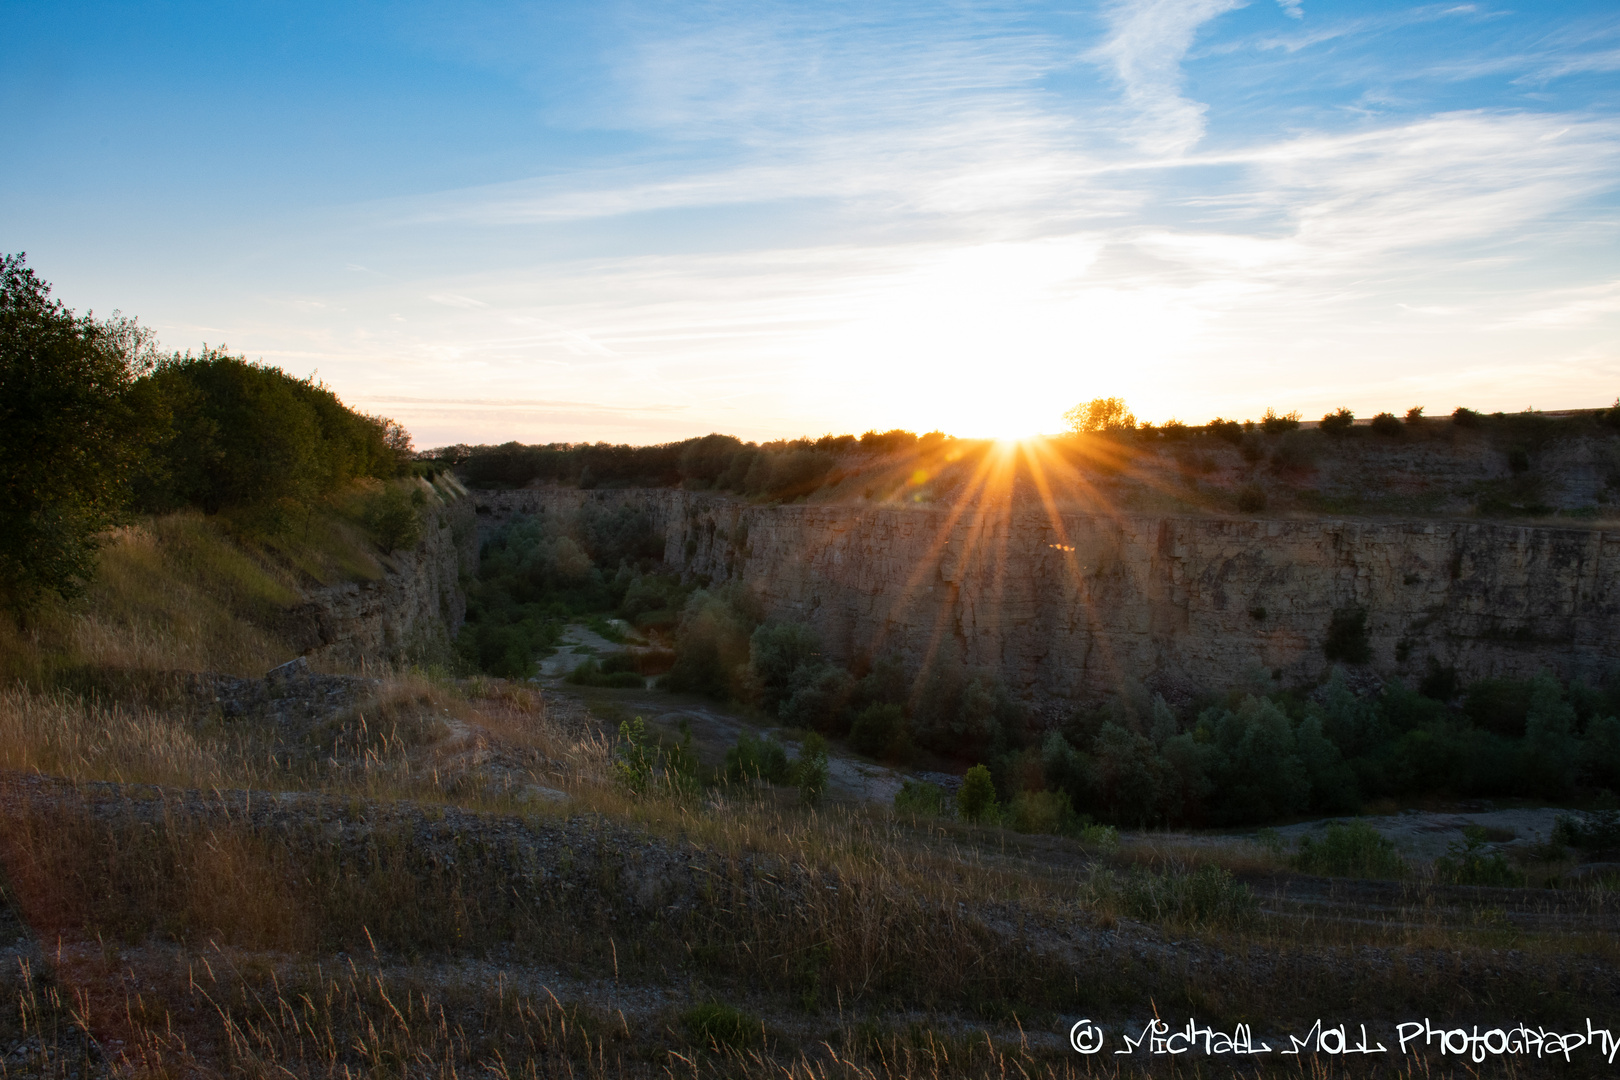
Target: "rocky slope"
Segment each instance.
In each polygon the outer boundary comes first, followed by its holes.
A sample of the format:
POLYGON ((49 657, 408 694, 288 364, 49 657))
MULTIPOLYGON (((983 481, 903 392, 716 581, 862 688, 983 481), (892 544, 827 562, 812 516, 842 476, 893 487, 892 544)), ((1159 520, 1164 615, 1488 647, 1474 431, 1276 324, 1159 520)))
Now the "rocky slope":
POLYGON ((375 580, 346 581, 309 590, 305 603, 287 613, 280 633, 299 653, 349 668, 427 659, 446 651, 465 618, 466 599, 463 584, 477 570, 478 546, 472 501, 462 495, 458 485, 444 484, 421 512, 421 538, 411 549, 393 551, 383 562, 383 575, 375 580))
POLYGON ((496 521, 514 512, 568 514, 587 501, 644 505, 666 535, 665 563, 698 582, 745 581, 773 618, 804 620, 817 628, 832 653, 847 660, 896 650, 915 666, 938 654, 993 671, 1034 699, 1085 699, 1109 692, 1129 678, 1177 696, 1200 689, 1312 679, 1329 665, 1323 647, 1334 618, 1364 611, 1370 670, 1415 681, 1433 666, 1452 667, 1465 679, 1497 675, 1528 676, 1545 666, 1564 676, 1597 677, 1620 658, 1620 534, 1580 523, 1559 527, 1473 520, 1292 519, 1049 511, 1036 504, 960 505, 954 508, 844 505, 756 506, 722 496, 673 490, 594 491, 535 489, 473 494, 483 521, 496 521))

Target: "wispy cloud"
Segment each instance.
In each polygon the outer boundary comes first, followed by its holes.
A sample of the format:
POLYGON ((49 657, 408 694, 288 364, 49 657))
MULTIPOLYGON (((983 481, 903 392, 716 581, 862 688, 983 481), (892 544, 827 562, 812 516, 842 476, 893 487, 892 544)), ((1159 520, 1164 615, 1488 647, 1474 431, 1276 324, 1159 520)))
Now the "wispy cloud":
POLYGON ((1111 66, 1123 88, 1125 103, 1139 115, 1142 130, 1132 140, 1150 153, 1169 155, 1186 151, 1203 137, 1206 105, 1182 96, 1182 63, 1200 27, 1220 15, 1242 6, 1247 0, 1119 0, 1107 9, 1108 37, 1090 53, 1092 58, 1111 66))
POLYGON ((1051 425, 1074 398, 1124 392, 1144 415, 1198 419, 1285 404, 1308 411, 1384 394, 1435 396, 1448 377, 1485 405, 1539 384, 1568 395, 1620 365, 1595 344, 1616 321, 1612 232, 1604 232, 1620 171, 1620 119, 1603 107, 1509 100, 1467 109, 1424 104, 1445 66, 1500 64, 1503 71, 1606 70, 1594 44, 1544 41, 1464 54, 1428 53, 1411 64, 1409 99, 1366 82, 1352 63, 1333 69, 1343 93, 1241 124, 1263 92, 1185 73, 1245 75, 1258 50, 1268 65, 1323 65, 1351 37, 1385 47, 1427 27, 1473 25, 1491 15, 1472 5, 1428 5, 1374 18, 1327 21, 1287 0, 1247 11, 1242 38, 1221 37, 1243 0, 1140 0, 1087 11, 1094 36, 1014 8, 884 10, 881 6, 656 7, 618 15, 607 87, 570 106, 564 121, 578 130, 629 133, 630 149, 557 165, 543 175, 340 208, 319 240, 334 264, 387 268, 334 284, 328 307, 295 323, 265 316, 230 334, 266 344, 266 354, 311 358, 442 441, 465 438, 476 424, 498 439, 669 438, 721 428, 752 438, 898 424, 968 433, 1051 425), (1215 150, 1204 138, 1212 115, 1224 120, 1215 150), (420 258, 435 243, 457 258, 420 258))

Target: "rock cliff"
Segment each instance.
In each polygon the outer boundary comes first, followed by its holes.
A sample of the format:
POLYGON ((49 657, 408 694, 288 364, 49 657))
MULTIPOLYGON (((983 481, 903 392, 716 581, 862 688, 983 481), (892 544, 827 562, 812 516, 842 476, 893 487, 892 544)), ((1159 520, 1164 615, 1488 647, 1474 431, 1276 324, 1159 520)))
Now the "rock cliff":
POLYGON ((458 485, 442 484, 421 512, 421 537, 412 549, 394 551, 382 560, 383 575, 373 580, 351 581, 309 589, 305 603, 289 612, 280 631, 293 647, 310 658, 350 668, 428 660, 446 653, 466 614, 464 583, 476 570, 478 553, 473 501, 461 495, 458 485))
POLYGON ((845 659, 896 651, 915 667, 938 655, 990 670, 1033 700, 1094 698, 1129 678, 1180 696, 1198 690, 1313 679, 1329 664, 1322 648, 1335 613, 1365 610, 1371 670, 1413 682, 1434 665, 1454 667, 1464 680, 1494 675, 1527 676, 1546 666, 1565 676, 1598 676, 1620 661, 1620 534, 1595 528, 1559 528, 1460 520, 1413 521, 1069 514, 1006 505, 949 509, 825 505, 753 506, 729 498, 674 490, 593 491, 537 489, 473 494, 486 521, 521 512, 571 513, 587 500, 644 505, 666 535, 666 564, 693 580, 746 582, 771 617, 802 620, 817 628, 831 653, 845 659))

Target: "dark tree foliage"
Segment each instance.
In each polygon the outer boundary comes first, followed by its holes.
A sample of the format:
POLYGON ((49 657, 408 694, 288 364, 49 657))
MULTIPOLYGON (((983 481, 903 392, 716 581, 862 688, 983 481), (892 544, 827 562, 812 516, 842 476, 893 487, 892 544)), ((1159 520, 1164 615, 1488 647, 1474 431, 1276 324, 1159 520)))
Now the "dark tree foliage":
POLYGON ((1320 430, 1331 435, 1345 435, 1351 432, 1353 428, 1355 417, 1354 413, 1347 408, 1342 407, 1332 413, 1325 414, 1320 421, 1320 430))
POLYGON ((937 431, 921 437, 896 429, 885 433, 870 432, 858 439, 852 435, 780 440, 757 446, 720 433, 662 445, 558 444, 527 446, 513 442, 497 446, 451 447, 438 451, 441 460, 454 463, 466 483, 481 488, 519 487, 534 483, 576 486, 585 489, 618 489, 634 487, 683 487, 689 490, 719 490, 761 499, 793 500, 843 479, 842 461, 848 454, 861 457, 906 452, 943 443, 947 437, 937 431))
POLYGON ((96 321, 91 315, 78 316, 50 296, 50 287, 25 265, 22 255, 0 256, 0 455, 6 463, 0 478, 0 603, 18 612, 29 610, 50 592, 67 598, 81 591, 93 572, 98 535, 117 522, 127 503, 127 482, 139 463, 141 418, 130 393, 151 341, 131 320, 96 321))
POLYGON ((392 477, 409 455, 409 437, 392 421, 360 415, 345 407, 333 392, 309 378, 298 380, 275 368, 205 348, 202 354, 168 357, 142 379, 143 388, 162 416, 148 469, 140 479, 139 492, 144 508, 158 511, 196 505, 211 513, 229 507, 267 505, 284 499, 306 506, 358 476, 392 477))

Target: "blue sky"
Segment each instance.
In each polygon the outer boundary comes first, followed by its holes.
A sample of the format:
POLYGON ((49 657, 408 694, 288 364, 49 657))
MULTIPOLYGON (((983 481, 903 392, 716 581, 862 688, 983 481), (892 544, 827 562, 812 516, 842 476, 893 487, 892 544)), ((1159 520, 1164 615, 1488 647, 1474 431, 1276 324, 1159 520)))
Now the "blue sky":
POLYGON ((1620 9, 1611 3, 1439 4, 1194 0, 1067 4, 609 3, 4 4, 0 250, 22 251, 72 307, 137 314, 170 349, 219 344, 326 382, 352 404, 404 420, 424 446, 457 441, 660 441, 718 430, 758 438, 900 426, 973 435, 1057 430, 1063 409, 1093 395, 1123 395, 1145 420, 1284 411, 1569 408, 1611 403, 1620 388, 1620 9))

